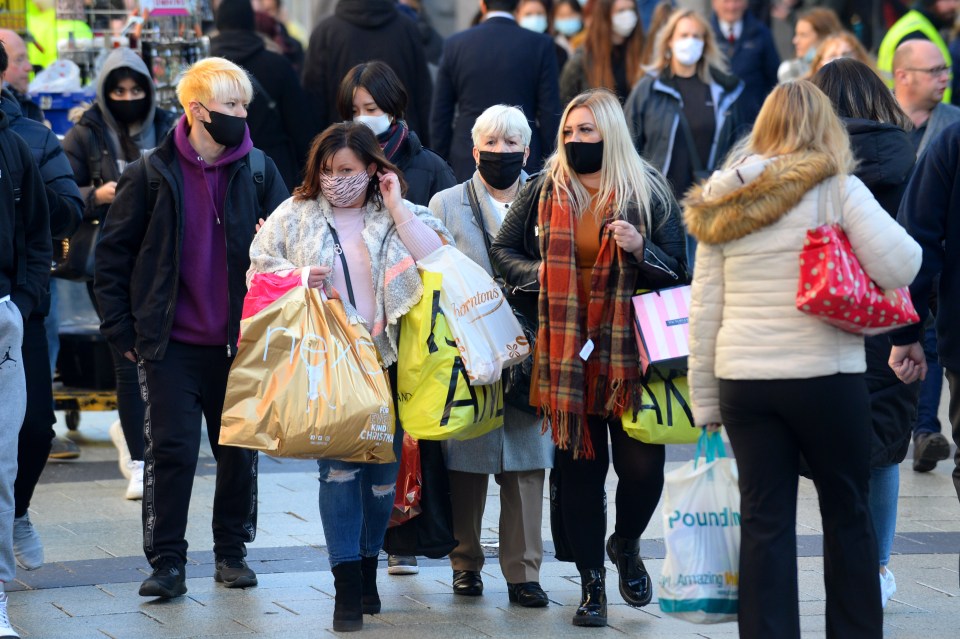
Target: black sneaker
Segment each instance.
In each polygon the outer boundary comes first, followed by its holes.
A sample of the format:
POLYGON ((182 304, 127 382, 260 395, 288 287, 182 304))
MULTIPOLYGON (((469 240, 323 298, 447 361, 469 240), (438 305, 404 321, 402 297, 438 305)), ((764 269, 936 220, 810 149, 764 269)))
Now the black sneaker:
POLYGON ((250 569, 242 557, 222 556, 216 558, 216 567, 214 575, 215 582, 222 583, 229 588, 244 588, 258 585, 257 577, 254 571, 250 569))
POLYGON ((139 590, 140 595, 146 597, 158 597, 164 599, 168 599, 180 596, 188 592, 185 583, 185 565, 177 559, 163 556, 159 561, 150 577, 143 581, 139 590))

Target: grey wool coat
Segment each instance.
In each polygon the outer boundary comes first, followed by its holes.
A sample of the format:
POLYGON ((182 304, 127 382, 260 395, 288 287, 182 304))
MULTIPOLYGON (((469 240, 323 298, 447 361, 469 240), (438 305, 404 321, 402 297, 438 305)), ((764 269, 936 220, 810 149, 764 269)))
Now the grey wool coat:
MULTIPOLYGON (((463 472, 495 474, 507 471, 519 471, 549 468, 553 465, 554 447, 550 433, 541 434, 542 420, 536 415, 504 405, 504 426, 478 438, 464 441, 448 440, 444 442, 444 453, 448 469, 463 472)), ((472 179, 435 194, 429 204, 429 208, 453 236, 458 249, 494 276, 482 233, 471 208, 466 185, 473 182, 491 243, 499 230, 502 217, 494 211, 479 173, 475 172, 472 179)), ((527 178, 525 172, 521 177, 521 183, 527 178)))

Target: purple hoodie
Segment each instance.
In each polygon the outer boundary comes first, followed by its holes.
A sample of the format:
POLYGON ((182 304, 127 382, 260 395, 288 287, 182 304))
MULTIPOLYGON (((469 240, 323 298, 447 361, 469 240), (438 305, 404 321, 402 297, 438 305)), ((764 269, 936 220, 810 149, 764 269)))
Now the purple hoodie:
POLYGON ((174 132, 174 138, 183 177, 183 239, 179 272, 179 284, 171 338, 184 343, 196 345, 226 345, 228 341, 228 282, 224 209, 225 196, 230 174, 229 165, 243 158, 253 147, 248 130, 243 142, 237 147, 227 150, 214 164, 208 164, 202 160, 189 142, 186 117, 182 116, 174 132))

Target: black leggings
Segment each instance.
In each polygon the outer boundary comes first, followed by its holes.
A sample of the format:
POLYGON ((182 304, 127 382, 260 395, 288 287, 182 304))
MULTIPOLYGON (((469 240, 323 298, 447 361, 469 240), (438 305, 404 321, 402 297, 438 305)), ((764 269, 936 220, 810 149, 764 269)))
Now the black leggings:
POLYGON ((606 501, 605 481, 610 462, 607 441, 608 429, 614 469, 619 479, 616 494, 616 514, 615 533, 626 539, 638 539, 645 530, 656 508, 662 492, 665 457, 665 446, 646 444, 630 438, 617 420, 609 421, 605 418, 588 416, 587 425, 596 456, 593 460, 573 459, 572 451, 557 450, 555 464, 560 473, 560 498, 564 530, 572 547, 578 570, 599 569, 603 567, 606 530, 606 501))

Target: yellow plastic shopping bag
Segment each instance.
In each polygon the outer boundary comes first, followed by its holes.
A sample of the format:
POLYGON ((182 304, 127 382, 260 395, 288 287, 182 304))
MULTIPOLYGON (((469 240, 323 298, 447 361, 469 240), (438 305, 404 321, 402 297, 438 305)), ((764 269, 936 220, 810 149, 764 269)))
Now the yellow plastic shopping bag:
POLYGON ((469 439, 485 434, 503 425, 503 397, 501 381, 487 385, 471 386, 465 366, 440 306, 441 273, 422 271, 424 290, 421 301, 402 318, 398 352, 398 409, 400 421, 405 431, 415 438, 428 440, 469 439))
POLYGON ((242 335, 236 358, 231 368, 223 410, 219 444, 257 449, 279 457, 322 458, 371 463, 394 462, 393 441, 395 427, 393 402, 388 380, 370 336, 362 325, 348 323, 341 300, 327 300, 318 290, 296 286, 254 315, 241 321, 242 335))
POLYGON ((659 370, 654 368, 650 377, 643 384, 641 407, 639 411, 628 410, 624 411, 621 421, 623 429, 631 437, 648 444, 688 444, 697 442, 700 435, 700 429, 695 426, 690 405, 689 387, 686 376, 664 376, 659 374, 659 370))

